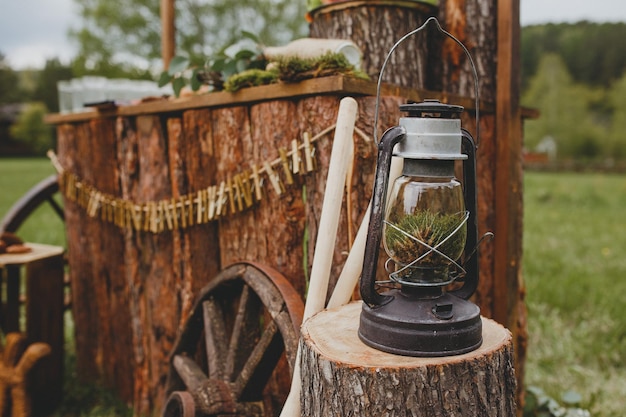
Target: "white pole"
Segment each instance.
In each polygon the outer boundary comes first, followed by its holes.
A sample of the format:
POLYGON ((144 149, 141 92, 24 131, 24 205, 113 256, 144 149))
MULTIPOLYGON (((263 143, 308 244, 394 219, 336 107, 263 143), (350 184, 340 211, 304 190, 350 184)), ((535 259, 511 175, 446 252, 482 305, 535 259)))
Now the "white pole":
MULTIPOLYGON (((357 111, 357 103, 353 98, 347 97, 341 100, 339 108, 327 178, 311 273, 303 318, 303 322, 316 313, 324 309, 337 232, 347 171, 352 160, 353 148, 353 135, 357 111)), ((300 417, 300 393, 301 389, 300 374, 300 350, 298 349, 290 393, 281 412, 280 417, 300 417)))

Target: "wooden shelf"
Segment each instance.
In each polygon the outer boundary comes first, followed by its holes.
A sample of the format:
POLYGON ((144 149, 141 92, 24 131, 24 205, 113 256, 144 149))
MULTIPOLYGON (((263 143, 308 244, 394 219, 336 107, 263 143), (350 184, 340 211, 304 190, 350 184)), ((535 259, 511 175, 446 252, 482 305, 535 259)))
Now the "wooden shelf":
MULTIPOLYGON (((178 98, 166 98, 149 101, 134 105, 115 107, 99 111, 94 108, 76 113, 51 114, 46 117, 45 121, 50 124, 60 124, 86 121, 96 118, 123 116, 135 116, 144 114, 177 113, 187 110, 200 108, 233 106, 265 101, 317 95, 337 94, 355 96, 376 95, 377 86, 375 82, 338 75, 307 80, 296 83, 280 83, 243 89, 234 93, 226 92, 219 92, 196 95, 178 98)), ((461 105, 468 109, 475 109, 475 102, 473 98, 448 95, 433 91, 408 89, 384 83, 381 89, 381 95, 390 96, 400 96, 413 101, 420 101, 426 98, 430 98, 461 105)), ((495 107, 492 103, 480 102, 481 112, 493 112, 495 107)))
POLYGON ((47 258, 54 256, 62 255, 64 251, 64 248, 59 246, 54 246, 43 244, 26 242, 28 243, 23 244, 33 250, 30 252, 18 254, 8 254, 10 253, 0 254, 0 268, 9 265, 21 265, 47 258))

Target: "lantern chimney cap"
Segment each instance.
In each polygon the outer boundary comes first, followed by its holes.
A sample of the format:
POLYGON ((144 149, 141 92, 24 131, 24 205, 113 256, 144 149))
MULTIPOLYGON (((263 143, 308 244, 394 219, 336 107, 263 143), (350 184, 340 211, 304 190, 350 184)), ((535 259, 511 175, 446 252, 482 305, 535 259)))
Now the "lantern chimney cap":
POLYGON ((409 117, 436 118, 452 119, 458 116, 464 110, 463 106, 446 104, 434 99, 426 99, 420 103, 412 103, 401 105, 399 107, 401 111, 409 113, 409 117))

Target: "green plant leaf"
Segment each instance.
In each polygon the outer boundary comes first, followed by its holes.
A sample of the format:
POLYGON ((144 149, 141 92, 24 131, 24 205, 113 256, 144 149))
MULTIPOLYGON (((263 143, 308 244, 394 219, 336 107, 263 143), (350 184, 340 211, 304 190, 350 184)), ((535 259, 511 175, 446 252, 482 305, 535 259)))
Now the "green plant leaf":
POLYGON ((220 58, 215 58, 209 66, 210 70, 218 72, 222 72, 226 64, 226 57, 218 57, 220 58))
POLYGON ((169 75, 174 75, 183 71, 190 66, 190 62, 189 58, 181 56, 175 56, 171 59, 168 70, 169 75))
POLYGON ((242 29, 241 34, 244 38, 246 38, 253 40, 255 43, 259 43, 259 39, 258 36, 251 32, 245 30, 243 30, 242 29))
POLYGON ((569 390, 563 393, 561 398, 562 402, 569 406, 575 406, 579 405, 582 401, 582 397, 578 392, 571 390, 569 390))
POLYGON ((202 83, 197 76, 199 71, 201 71, 202 70, 197 68, 193 70, 190 81, 190 84, 192 91, 198 91, 202 85, 202 83))
POLYGON ((244 59, 240 60, 236 60, 235 62, 236 66, 236 73, 240 73, 244 71, 248 68, 249 60, 245 60, 244 59))
POLYGON ((158 82, 158 86, 161 87, 165 86, 166 85, 171 82, 172 78, 172 77, 167 71, 163 71, 160 75, 158 82))
POLYGON ((244 60, 253 58, 256 54, 254 51, 244 49, 237 52, 234 58, 237 60, 244 60))
POLYGON ((176 97, 180 97, 180 92, 185 85, 185 80, 181 77, 174 78, 172 82, 172 86, 176 97))
POLYGON ((224 65, 221 71, 225 79, 226 78, 237 72, 237 62, 233 60, 228 60, 224 62, 224 65))

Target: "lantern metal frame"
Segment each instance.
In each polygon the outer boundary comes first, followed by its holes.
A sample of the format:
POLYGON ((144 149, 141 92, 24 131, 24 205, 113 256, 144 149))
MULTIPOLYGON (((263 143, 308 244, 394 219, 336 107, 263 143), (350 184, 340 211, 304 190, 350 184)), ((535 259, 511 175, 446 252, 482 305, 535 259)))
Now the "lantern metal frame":
MULTIPOLYGON (((399 282, 400 286, 380 294, 375 287, 382 282, 376 280, 384 222, 387 187, 391 162, 395 147, 406 138, 407 132, 404 126, 396 126, 387 130, 378 142, 378 154, 371 214, 368 231, 360 289, 363 304, 359 328, 359 338, 366 344, 382 351, 409 356, 445 356, 461 354, 477 349, 482 343, 482 324, 479 307, 468 300, 478 287, 479 266, 477 250, 478 243, 476 175, 476 142, 466 129, 460 128, 461 154, 442 161, 435 157, 422 159, 433 166, 435 170, 443 168, 447 172, 454 171, 454 159, 465 159, 463 166, 463 195, 466 209, 469 213, 467 220, 467 237, 465 247, 464 272, 448 282, 424 285, 399 282), (462 285, 455 290, 444 291, 443 287, 455 280, 461 281, 462 285)), ((466 47, 457 39, 442 28, 436 18, 431 17, 423 25, 404 36, 391 48, 383 64, 378 81, 374 125, 374 137, 377 133, 379 113, 380 91, 384 70, 394 50, 406 39, 422 30, 430 23, 434 23, 438 30, 460 45, 468 57, 474 73, 476 96, 476 118, 477 138, 480 119, 479 113, 478 78, 474 63, 466 47)), ((462 107, 427 101, 423 103, 403 105, 400 110, 408 111, 410 117, 421 117, 423 113, 459 113, 463 111, 462 107)))

